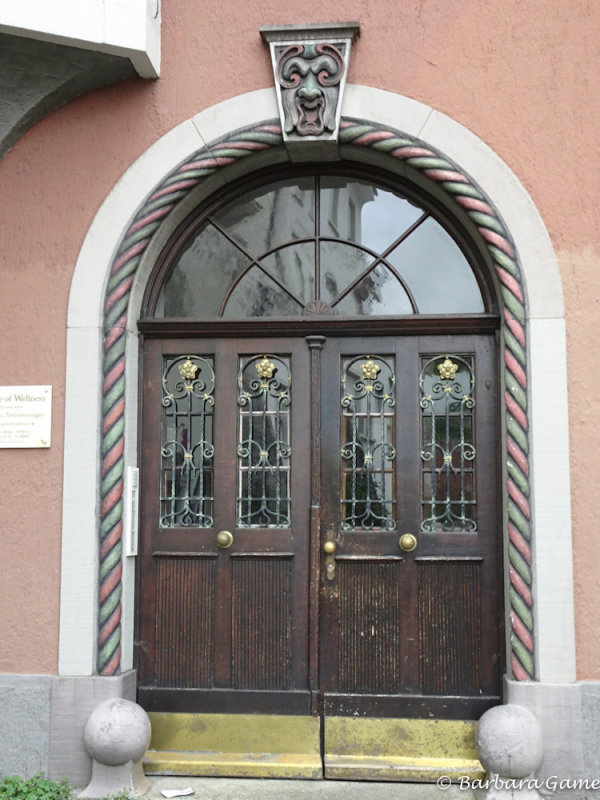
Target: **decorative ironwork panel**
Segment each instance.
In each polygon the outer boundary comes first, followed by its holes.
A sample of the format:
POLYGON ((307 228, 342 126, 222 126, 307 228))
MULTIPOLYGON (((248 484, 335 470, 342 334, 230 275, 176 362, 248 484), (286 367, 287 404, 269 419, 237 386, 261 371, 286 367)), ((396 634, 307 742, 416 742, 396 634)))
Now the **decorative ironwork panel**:
POLYGON ((341 526, 345 530, 384 529, 392 530, 396 528, 394 491, 395 463, 394 430, 395 426, 394 405, 395 376, 392 357, 363 355, 345 359, 343 364, 341 386, 342 425, 341 440, 342 477, 341 498, 341 526))
POLYGON ((441 356, 424 357, 419 381, 421 396, 421 407, 422 515, 421 530, 429 532, 455 530, 472 533, 477 530, 475 511, 475 451, 473 410, 475 405, 474 392, 475 380, 471 356, 441 356))
POLYGON ((237 455, 238 459, 238 476, 237 521, 238 527, 291 527, 290 469, 291 450, 290 439, 291 383, 290 358, 272 355, 257 355, 240 359, 238 382, 239 391, 238 398, 239 411, 237 455))
POLYGON ((162 380, 163 393, 162 400, 163 407, 161 445, 162 462, 161 467, 161 498, 160 527, 183 527, 208 528, 213 526, 213 418, 215 380, 213 358, 188 355, 166 359, 162 380))

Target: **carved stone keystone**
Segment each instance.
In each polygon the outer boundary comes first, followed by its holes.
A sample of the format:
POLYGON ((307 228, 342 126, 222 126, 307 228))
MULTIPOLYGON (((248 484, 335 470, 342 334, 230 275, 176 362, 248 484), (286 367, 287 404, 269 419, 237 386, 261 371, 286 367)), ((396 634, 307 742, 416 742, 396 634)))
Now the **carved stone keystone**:
POLYGON ((292 159, 308 157, 332 158, 336 156, 343 93, 345 86, 352 42, 361 34, 359 22, 306 25, 265 26, 260 28, 261 37, 269 44, 284 142, 288 148, 292 159), (316 149, 314 143, 320 143, 316 149))

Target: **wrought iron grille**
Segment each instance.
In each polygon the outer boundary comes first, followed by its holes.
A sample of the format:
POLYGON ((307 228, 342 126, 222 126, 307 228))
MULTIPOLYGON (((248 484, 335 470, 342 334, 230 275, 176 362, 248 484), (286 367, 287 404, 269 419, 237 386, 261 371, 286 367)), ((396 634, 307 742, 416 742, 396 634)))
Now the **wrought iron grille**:
POLYGON ((422 357, 420 379, 421 407, 422 513, 421 530, 430 532, 455 530, 469 532, 478 530, 475 515, 475 449, 473 416, 475 380, 472 357, 453 355, 422 357))
POLYGON ((270 355, 257 355, 240 359, 238 382, 239 391, 238 398, 239 411, 237 456, 238 460, 238 476, 237 521, 238 527, 289 527, 291 523, 290 474, 291 446, 290 441, 291 385, 291 366, 289 357, 270 355))
POLYGON ((166 359, 162 379, 162 394, 161 478, 160 527, 186 527, 207 528, 213 525, 213 417, 215 378, 213 358, 206 356, 189 355, 166 359))
POLYGON ((395 376, 392 357, 364 355, 348 358, 343 362, 341 388, 342 423, 341 442, 342 476, 341 499, 341 525, 344 530, 383 529, 393 530, 396 526, 394 489, 395 481, 395 426, 394 405, 395 376))

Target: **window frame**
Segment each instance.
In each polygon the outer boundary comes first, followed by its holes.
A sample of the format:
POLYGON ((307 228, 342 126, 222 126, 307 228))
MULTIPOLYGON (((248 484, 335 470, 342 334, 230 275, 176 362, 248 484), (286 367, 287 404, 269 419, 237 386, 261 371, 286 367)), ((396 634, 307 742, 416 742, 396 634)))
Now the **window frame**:
POLYGON ((142 301, 138 326, 145 335, 174 333, 181 334, 186 328, 196 336, 213 330, 216 324, 222 329, 222 335, 236 335, 248 330, 257 331, 257 326, 273 333, 312 333, 318 320, 318 330, 329 330, 337 335, 355 333, 358 321, 383 333, 398 333, 399 327, 439 333, 456 329, 466 333, 497 329, 499 325, 496 294, 483 254, 473 243, 473 234, 468 230, 469 218, 460 219, 443 201, 426 192, 414 181, 405 176, 395 175, 375 167, 354 162, 337 162, 278 167, 253 173, 216 191, 205 201, 198 204, 170 235, 155 261, 142 301), (210 216, 230 202, 252 191, 277 181, 324 174, 371 182, 384 189, 398 193, 427 212, 454 240, 470 266, 481 295, 485 311, 476 313, 420 314, 388 315, 384 316, 308 314, 304 316, 235 318, 218 316, 202 318, 156 317, 154 313, 162 288, 182 252, 210 216))

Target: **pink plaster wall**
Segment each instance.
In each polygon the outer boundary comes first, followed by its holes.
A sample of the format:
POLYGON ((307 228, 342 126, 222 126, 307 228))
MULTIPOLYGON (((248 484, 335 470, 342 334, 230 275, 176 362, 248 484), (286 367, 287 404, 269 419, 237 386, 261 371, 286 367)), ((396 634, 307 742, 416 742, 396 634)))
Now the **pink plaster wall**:
POLYGON ((595 275, 600 251, 600 224, 595 202, 600 179, 597 163, 597 138, 600 125, 600 94, 596 89, 600 52, 600 5, 594 0, 507 0, 496 4, 483 0, 405 0, 401 4, 375 0, 340 0, 329 13, 320 1, 282 4, 271 0, 224 4, 213 0, 163 0, 162 77, 156 82, 133 80, 84 96, 48 116, 23 136, 0 164, 2 239, 2 289, 0 297, 0 384, 50 383, 54 386, 53 447, 48 451, 0 451, 3 561, 0 585, 0 671, 53 673, 57 668, 66 312, 71 278, 82 240, 101 202, 129 165, 163 134, 198 111, 237 94, 272 85, 269 59, 257 31, 261 24, 358 19, 363 33, 354 50, 349 81, 402 93, 440 110, 475 132, 513 169, 536 203, 558 252, 566 295, 571 418, 578 665, 579 678, 600 678, 595 612, 600 605, 600 590, 594 573, 600 547, 596 529, 598 428, 594 423, 600 411, 594 373, 596 312, 600 283, 595 275))

